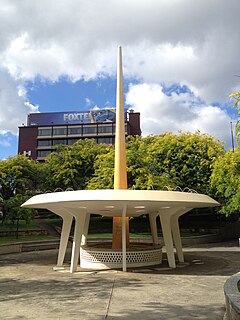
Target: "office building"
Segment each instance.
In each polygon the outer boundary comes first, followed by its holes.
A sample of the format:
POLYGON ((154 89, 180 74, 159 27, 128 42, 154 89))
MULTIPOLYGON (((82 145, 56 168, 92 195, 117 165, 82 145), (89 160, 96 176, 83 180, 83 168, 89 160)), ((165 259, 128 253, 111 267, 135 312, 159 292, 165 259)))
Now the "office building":
MULTIPOLYGON (((19 127, 19 136, 18 153, 23 154, 33 159, 40 161, 44 161, 47 155, 48 155, 55 150, 55 146, 59 144, 70 145, 70 146, 80 139, 91 138, 95 139, 97 143, 101 143, 114 144, 115 134, 115 109, 100 109, 98 110, 65 112, 43 113, 32 113, 28 115, 27 124, 19 127)), ((140 113, 137 113, 132 110, 125 113, 125 131, 126 137, 129 135, 141 135, 140 122, 140 113)))

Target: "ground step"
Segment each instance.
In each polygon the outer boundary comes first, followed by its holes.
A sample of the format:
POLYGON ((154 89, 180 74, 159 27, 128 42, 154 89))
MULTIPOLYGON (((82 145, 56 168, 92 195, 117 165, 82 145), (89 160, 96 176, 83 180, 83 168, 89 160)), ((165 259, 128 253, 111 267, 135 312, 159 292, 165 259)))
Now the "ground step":
POLYGON ((44 241, 40 242, 36 241, 37 242, 23 243, 22 246, 22 252, 36 251, 41 250, 58 249, 59 247, 59 241, 57 240, 53 241, 44 241))

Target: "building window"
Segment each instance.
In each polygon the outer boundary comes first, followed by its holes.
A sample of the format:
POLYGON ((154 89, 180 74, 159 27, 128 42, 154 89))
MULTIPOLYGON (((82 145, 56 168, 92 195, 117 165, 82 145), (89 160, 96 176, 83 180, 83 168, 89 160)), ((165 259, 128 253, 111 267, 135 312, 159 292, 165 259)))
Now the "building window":
POLYGON ((113 130, 112 129, 112 125, 99 125, 98 128, 98 133, 101 133, 99 134, 104 133, 111 133, 111 135, 113 130))
POLYGON ((112 144, 113 142, 113 141, 112 137, 106 137, 104 138, 98 138, 98 143, 112 144))
POLYGON ((83 134, 96 134, 97 132, 97 127, 95 126, 83 126, 83 134))
POLYGON ((64 128, 53 128, 53 136, 62 135, 66 135, 67 134, 67 130, 64 126, 64 128))
POLYGON ((66 145, 67 144, 67 140, 65 139, 55 139, 54 141, 53 139, 53 144, 54 146, 60 144, 66 145))
MULTIPOLYGON (((129 124, 125 123, 125 134, 127 134, 128 133, 127 128, 128 130, 128 125, 129 124)), ((116 127, 114 123, 113 129, 113 133, 115 133, 115 132, 116 127)))
POLYGON ((72 128, 74 127, 69 127, 68 131, 68 135, 81 135, 82 133, 82 127, 76 127, 72 128))
POLYGON ((52 140, 39 140, 38 142, 38 146, 51 146, 52 144, 52 140))
POLYGON ((68 139, 68 145, 70 145, 70 146, 77 142, 79 139, 68 139))
POLYGON ((52 134, 52 129, 51 128, 47 128, 45 129, 38 129, 38 136, 51 136, 52 134))
POLYGON ((51 150, 45 150, 41 151, 38 151, 37 153, 37 157, 45 158, 46 157, 51 153, 51 150))

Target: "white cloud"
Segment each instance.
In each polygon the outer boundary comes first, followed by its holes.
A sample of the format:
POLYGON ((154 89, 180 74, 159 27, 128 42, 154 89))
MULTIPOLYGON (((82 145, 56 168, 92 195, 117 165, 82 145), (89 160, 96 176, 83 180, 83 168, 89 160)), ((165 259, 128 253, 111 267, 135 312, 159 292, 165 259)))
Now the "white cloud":
POLYGON ((3 135, 9 132, 16 134, 18 133, 18 128, 22 123, 26 123, 26 117, 29 112, 37 111, 37 108, 26 101, 25 92, 20 82, 17 82, 10 77, 8 73, 4 70, 0 68, 0 135, 3 135))
POLYGON ((7 139, 3 139, 0 141, 0 145, 4 147, 8 147, 11 146, 11 142, 7 139))
POLYGON ((183 129, 206 131, 228 141, 227 134, 230 119, 225 110, 211 106, 212 102, 229 102, 229 93, 239 88, 239 78, 232 76, 240 73, 239 64, 240 43, 239 39, 240 21, 239 17, 240 5, 239 0, 214 0, 208 1, 168 0, 90 0, 61 0, 57 2, 46 0, 37 1, 25 0, 2 0, 0 10, 0 134, 9 131, 17 133, 17 126, 26 121, 26 114, 35 107, 27 103, 24 80, 33 79, 37 76, 56 81, 63 76, 67 76, 70 80, 75 81, 82 78, 86 80, 105 75, 114 75, 116 71, 116 49, 119 44, 123 46, 124 76, 140 79, 146 85, 142 87, 150 100, 146 99, 136 87, 132 87, 127 98, 142 111, 143 129, 146 133, 156 133, 159 129, 175 131, 183 129), (170 85, 174 83, 186 85, 207 104, 196 105, 192 95, 188 94, 165 96, 160 89, 162 84, 170 85), (144 99, 144 104, 139 100, 144 99), (154 110, 155 116, 151 116, 154 110))
POLYGON ((0 14, 0 56, 2 63, 14 77, 27 78, 33 78, 39 75, 55 81, 62 75, 68 75, 70 79, 76 80, 82 78, 88 79, 96 77, 100 73, 112 75, 115 71, 115 58, 117 45, 121 44, 124 49, 124 56, 125 74, 138 77, 147 82, 170 83, 174 81, 195 88, 204 100, 211 102, 219 100, 228 101, 228 95, 240 81, 232 75, 239 72, 239 58, 240 44, 237 31, 240 27, 239 13, 240 9, 240 0, 215 0, 207 1, 197 0, 193 1, 185 0, 180 1, 136 0, 128 1, 110 0, 97 0, 87 1, 63 0, 58 2, 57 9, 55 3, 47 0, 37 1, 22 0, 22 2, 2 0, 0 14))
POLYGON ((93 101, 89 98, 85 98, 85 102, 86 106, 87 106, 91 107, 93 105, 93 101))
POLYGON ((164 94, 160 85, 156 84, 139 84, 137 85, 131 85, 126 96, 126 101, 128 105, 136 111, 140 112, 141 116, 141 126, 143 135, 154 134, 158 134, 166 132, 171 132, 178 133, 178 131, 188 132, 195 132, 199 130, 202 133, 207 133, 222 141, 225 141, 227 147, 230 147, 230 117, 226 112, 218 107, 205 104, 200 104, 196 97, 191 93, 183 93, 177 94, 173 92, 170 97, 164 94))
POLYGON ((11 132, 7 132, 4 134, 0 134, 0 159, 7 159, 8 157, 16 155, 17 151, 17 136, 11 133, 11 132))

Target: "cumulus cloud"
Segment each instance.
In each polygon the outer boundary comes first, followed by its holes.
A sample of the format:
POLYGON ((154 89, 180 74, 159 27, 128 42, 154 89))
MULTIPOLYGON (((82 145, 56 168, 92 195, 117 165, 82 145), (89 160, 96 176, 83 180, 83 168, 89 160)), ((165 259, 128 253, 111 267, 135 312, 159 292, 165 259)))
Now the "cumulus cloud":
POLYGON ((11 141, 10 143, 9 139, 3 139, 0 141, 0 145, 4 147, 8 147, 11 146, 11 141))
POLYGON ((229 102, 228 94, 239 88, 239 78, 232 76, 240 73, 239 64, 240 43, 239 39, 240 21, 239 17, 240 5, 239 0, 216 0, 204 1, 174 0, 170 1, 164 0, 103 0, 62 0, 57 2, 46 0, 37 1, 25 0, 2 0, 0 10, 0 104, 0 133, 11 131, 16 133, 18 125, 25 121, 26 114, 35 108, 27 103, 27 94, 19 91, 19 84, 24 87, 24 81, 38 77, 57 82, 63 75, 73 81, 94 79, 101 76, 114 76, 116 71, 116 49, 119 44, 123 46, 124 75, 130 79, 138 79, 143 83, 142 87, 132 86, 128 94, 128 102, 141 111, 143 132, 150 133, 167 130, 176 131, 180 129, 197 130, 212 133, 220 139, 225 139, 230 118, 224 109, 214 106, 212 102, 229 102), (169 86, 173 83, 187 85, 194 94, 184 93, 166 96, 161 89, 162 85, 169 86), (207 103, 198 104, 195 97, 199 97, 207 103), (147 94, 144 98, 142 90, 147 94))
POLYGON ((163 89, 159 84, 139 84, 130 86, 126 96, 126 101, 128 105, 136 111, 140 112, 141 116, 141 124, 143 135, 164 133, 165 132, 172 132, 177 133, 180 131, 187 132, 185 131, 194 132, 199 131, 202 133, 207 133, 222 141, 225 141, 227 147, 230 147, 230 123, 231 119, 227 112, 218 107, 205 104, 199 101, 193 93, 189 92, 177 93, 173 92, 169 95, 164 94, 163 89))
POLYGON ((0 38, 0 55, 2 63, 14 77, 27 78, 33 78, 39 75, 55 81, 62 75, 67 75, 74 81, 81 78, 88 79, 93 78, 100 74, 112 75, 115 71, 115 61, 116 45, 121 44, 124 48, 124 55, 125 73, 130 76, 138 77, 147 82, 177 82, 195 89, 206 101, 228 100, 228 95, 237 84, 237 79, 232 76, 238 71, 240 45, 237 32, 240 28, 239 12, 240 4, 238 0, 212 0, 208 2, 200 0, 191 1, 187 0, 178 1, 138 0, 85 1, 65 0, 59 1, 56 11, 56 3, 46 0, 36 2, 28 0, 10 2, 6 0, 1 2, 0 17, 0 29, 2 30, 0 38))
MULTIPOLYGON (((13 132, 11 133, 17 134, 18 128, 22 123, 26 123, 26 118, 28 113, 34 111, 36 112, 38 108, 32 105, 26 101, 25 91, 20 82, 17 83, 15 80, 13 80, 5 70, 0 69, 0 135, 4 135, 8 132, 13 132)), ((6 141, 8 140, 3 140, 1 144, 6 146, 6 141)))

